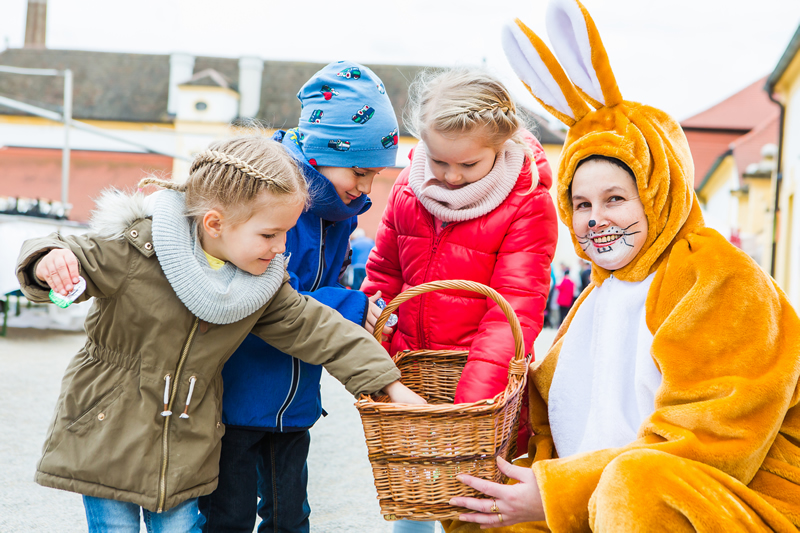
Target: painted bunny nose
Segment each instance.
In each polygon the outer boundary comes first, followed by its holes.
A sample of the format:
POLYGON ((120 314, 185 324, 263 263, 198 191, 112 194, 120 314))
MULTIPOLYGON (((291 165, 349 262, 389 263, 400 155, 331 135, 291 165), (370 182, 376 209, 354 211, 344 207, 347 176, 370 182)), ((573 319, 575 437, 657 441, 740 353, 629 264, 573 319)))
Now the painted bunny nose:
POLYGON ((591 228, 596 226, 597 222, 595 220, 591 220, 588 222, 588 226, 591 228))

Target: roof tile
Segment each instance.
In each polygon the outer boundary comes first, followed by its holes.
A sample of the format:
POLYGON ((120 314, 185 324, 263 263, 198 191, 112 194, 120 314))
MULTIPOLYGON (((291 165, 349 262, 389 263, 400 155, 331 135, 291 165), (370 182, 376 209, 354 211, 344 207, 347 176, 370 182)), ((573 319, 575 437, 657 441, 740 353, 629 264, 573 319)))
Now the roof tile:
POLYGON ((774 102, 770 101, 763 89, 766 77, 764 77, 708 109, 681 122, 681 126, 685 129, 708 129, 749 131, 763 122, 765 118, 779 112, 778 106, 774 102))

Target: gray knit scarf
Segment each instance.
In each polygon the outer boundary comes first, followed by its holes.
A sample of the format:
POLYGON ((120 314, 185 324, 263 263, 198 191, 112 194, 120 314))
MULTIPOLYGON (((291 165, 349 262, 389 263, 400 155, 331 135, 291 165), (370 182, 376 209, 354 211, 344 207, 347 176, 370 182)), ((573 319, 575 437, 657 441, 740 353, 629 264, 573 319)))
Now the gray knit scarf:
POLYGON ((153 243, 158 260, 172 288, 183 303, 195 316, 209 323, 224 325, 236 322, 254 313, 271 299, 282 284, 285 270, 283 254, 279 254, 270 262, 264 274, 256 277, 227 262, 218 271, 211 268, 199 242, 195 226, 185 214, 185 198, 183 193, 167 190, 156 194, 152 226, 153 243))

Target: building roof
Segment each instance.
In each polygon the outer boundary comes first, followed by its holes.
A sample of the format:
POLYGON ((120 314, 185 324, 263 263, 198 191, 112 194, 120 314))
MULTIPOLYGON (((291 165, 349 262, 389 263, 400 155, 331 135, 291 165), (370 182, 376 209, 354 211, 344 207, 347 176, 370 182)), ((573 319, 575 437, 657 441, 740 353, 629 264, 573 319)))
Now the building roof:
POLYGON ((689 144, 695 166, 694 185, 698 190, 725 155, 733 154, 740 174, 739 179, 749 163, 760 161, 760 148, 765 144, 778 142, 778 122, 780 111, 778 106, 770 100, 763 89, 766 77, 755 82, 704 111, 681 122, 689 144), (759 147, 751 144, 761 142, 759 147), (752 153, 757 158, 752 161, 752 153))
MULTIPOLYGON (((48 49, 8 49, 0 53, 0 65, 33 68, 72 69, 74 79, 73 102, 73 118, 80 120, 107 120, 133 122, 172 122, 175 118, 167 113, 170 65, 170 55, 119 53, 48 49)), ((265 61, 262 77, 261 103, 257 118, 274 128, 292 127, 296 125, 300 114, 300 104, 296 97, 297 91, 316 72, 324 66, 320 63, 265 61)), ((63 105, 63 84, 58 78, 9 74, 3 74, 0 78, 0 95, 59 112, 63 105)), ((401 133, 407 133, 401 122, 401 114, 407 100, 409 84, 424 67, 403 65, 370 65, 371 69, 381 78, 391 99, 401 127, 401 133)), ((194 72, 199 74, 211 68, 230 82, 231 89, 237 90, 239 74, 239 58, 226 58, 197 56, 195 60, 194 72)), ((20 115, 24 113, 0 105, 0 114, 20 115)))
POLYGON ((770 101, 763 89, 767 77, 764 77, 711 107, 681 122, 681 126, 685 129, 728 130, 735 130, 743 134, 759 125, 767 118, 779 113, 779 109, 775 103, 770 101))
POLYGON ((738 132, 713 131, 695 130, 686 130, 685 133, 691 152, 694 164, 694 188, 698 189, 710 172, 715 168, 715 164, 720 157, 728 152, 732 143, 742 135, 738 132))
MULTIPOLYGON (((0 54, 0 64, 26 68, 40 68, 71 69, 73 73, 73 118, 85 120, 113 120, 137 122, 171 122, 166 110, 170 64, 168 55, 127 54, 47 49, 8 49, 0 54)), ((63 105, 63 79, 46 76, 33 76, 13 74, 3 74, 0 78, 0 95, 61 113, 63 105)), ((0 114, 20 115, 25 113, 0 106, 0 114)))
POLYGON ((231 81, 214 69, 210 68, 196 73, 187 81, 179 85, 186 86, 222 87, 220 88, 230 89, 232 85, 231 81))
MULTIPOLYGON (((778 142, 780 125, 779 115, 766 120, 748 133, 738 137, 734 140, 726 144, 725 148, 721 148, 721 143, 717 148, 716 157, 710 161, 703 160, 703 164, 709 166, 703 174, 695 174, 695 188, 699 193, 726 157, 732 156, 734 161, 737 174, 739 188, 744 187, 744 175, 751 177, 769 177, 769 173, 748 173, 751 165, 759 163, 763 160, 762 152, 765 146, 770 144, 774 145, 778 142)), ((714 153, 711 149, 701 153, 710 157, 714 153)), ((694 162, 697 166, 697 156, 694 162)), ((717 133, 711 135, 721 135, 717 133)))
POLYGON ((743 174, 745 174, 749 166, 762 160, 762 151, 765 145, 771 144, 776 145, 779 139, 780 123, 779 116, 777 115, 766 120, 747 134, 739 138, 731 144, 731 148, 739 174, 740 186, 743 185, 743 174))
MULTIPOLYGON (((33 68, 71 69, 73 73, 73 118, 80 120, 111 120, 115 121, 169 123, 175 119, 167 113, 170 65, 170 55, 116 53, 50 49, 8 49, 0 53, 0 65, 33 68)), ((302 85, 324 65, 320 63, 265 61, 262 76, 261 101, 257 118, 268 127, 280 128, 295 127, 300 113, 300 105, 296 95, 302 85)), ((63 83, 59 78, 8 74, 0 75, 0 95, 58 112, 63 110, 63 83)), ((181 85, 219 86, 238 90, 239 59, 197 56, 195 60, 193 77, 181 85)), ((370 65, 371 69, 381 78, 393 104, 403 134, 409 134, 400 117, 408 99, 408 88, 411 82, 424 67, 403 65, 370 65)), ((565 134, 551 126, 545 118, 525 108, 521 108, 524 118, 542 144, 564 145, 565 134)), ((23 112, 0 105, 0 114, 24 116, 23 112)))
POLYGON ((776 84, 778 83, 794 58, 800 51, 800 25, 799 25, 789 44, 772 73, 768 77, 764 86, 764 88, 768 93, 772 93, 776 84))

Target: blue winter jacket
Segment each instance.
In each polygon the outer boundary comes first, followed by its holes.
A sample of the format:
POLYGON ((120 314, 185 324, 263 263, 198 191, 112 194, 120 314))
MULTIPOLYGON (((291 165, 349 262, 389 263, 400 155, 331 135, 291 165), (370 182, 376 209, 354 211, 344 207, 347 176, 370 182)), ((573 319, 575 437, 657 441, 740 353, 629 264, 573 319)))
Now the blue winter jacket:
MULTIPOLYGON (((338 282, 341 270, 349 252, 348 239, 357 224, 357 215, 368 210, 372 203, 365 195, 347 205, 339 198, 330 182, 308 163, 300 148, 296 130, 276 132, 274 139, 282 142, 287 151, 301 164, 312 195, 312 206, 300 216, 297 225, 287 233, 286 251, 291 254, 288 266, 292 287, 337 310, 346 318, 361 325, 365 323, 368 301, 363 293, 343 288, 338 282)), ((321 366, 309 365, 282 352, 250 334, 224 366, 223 421, 227 426, 254 428, 270 431, 286 432, 303 430, 312 426, 322 413, 320 390, 321 366)))

